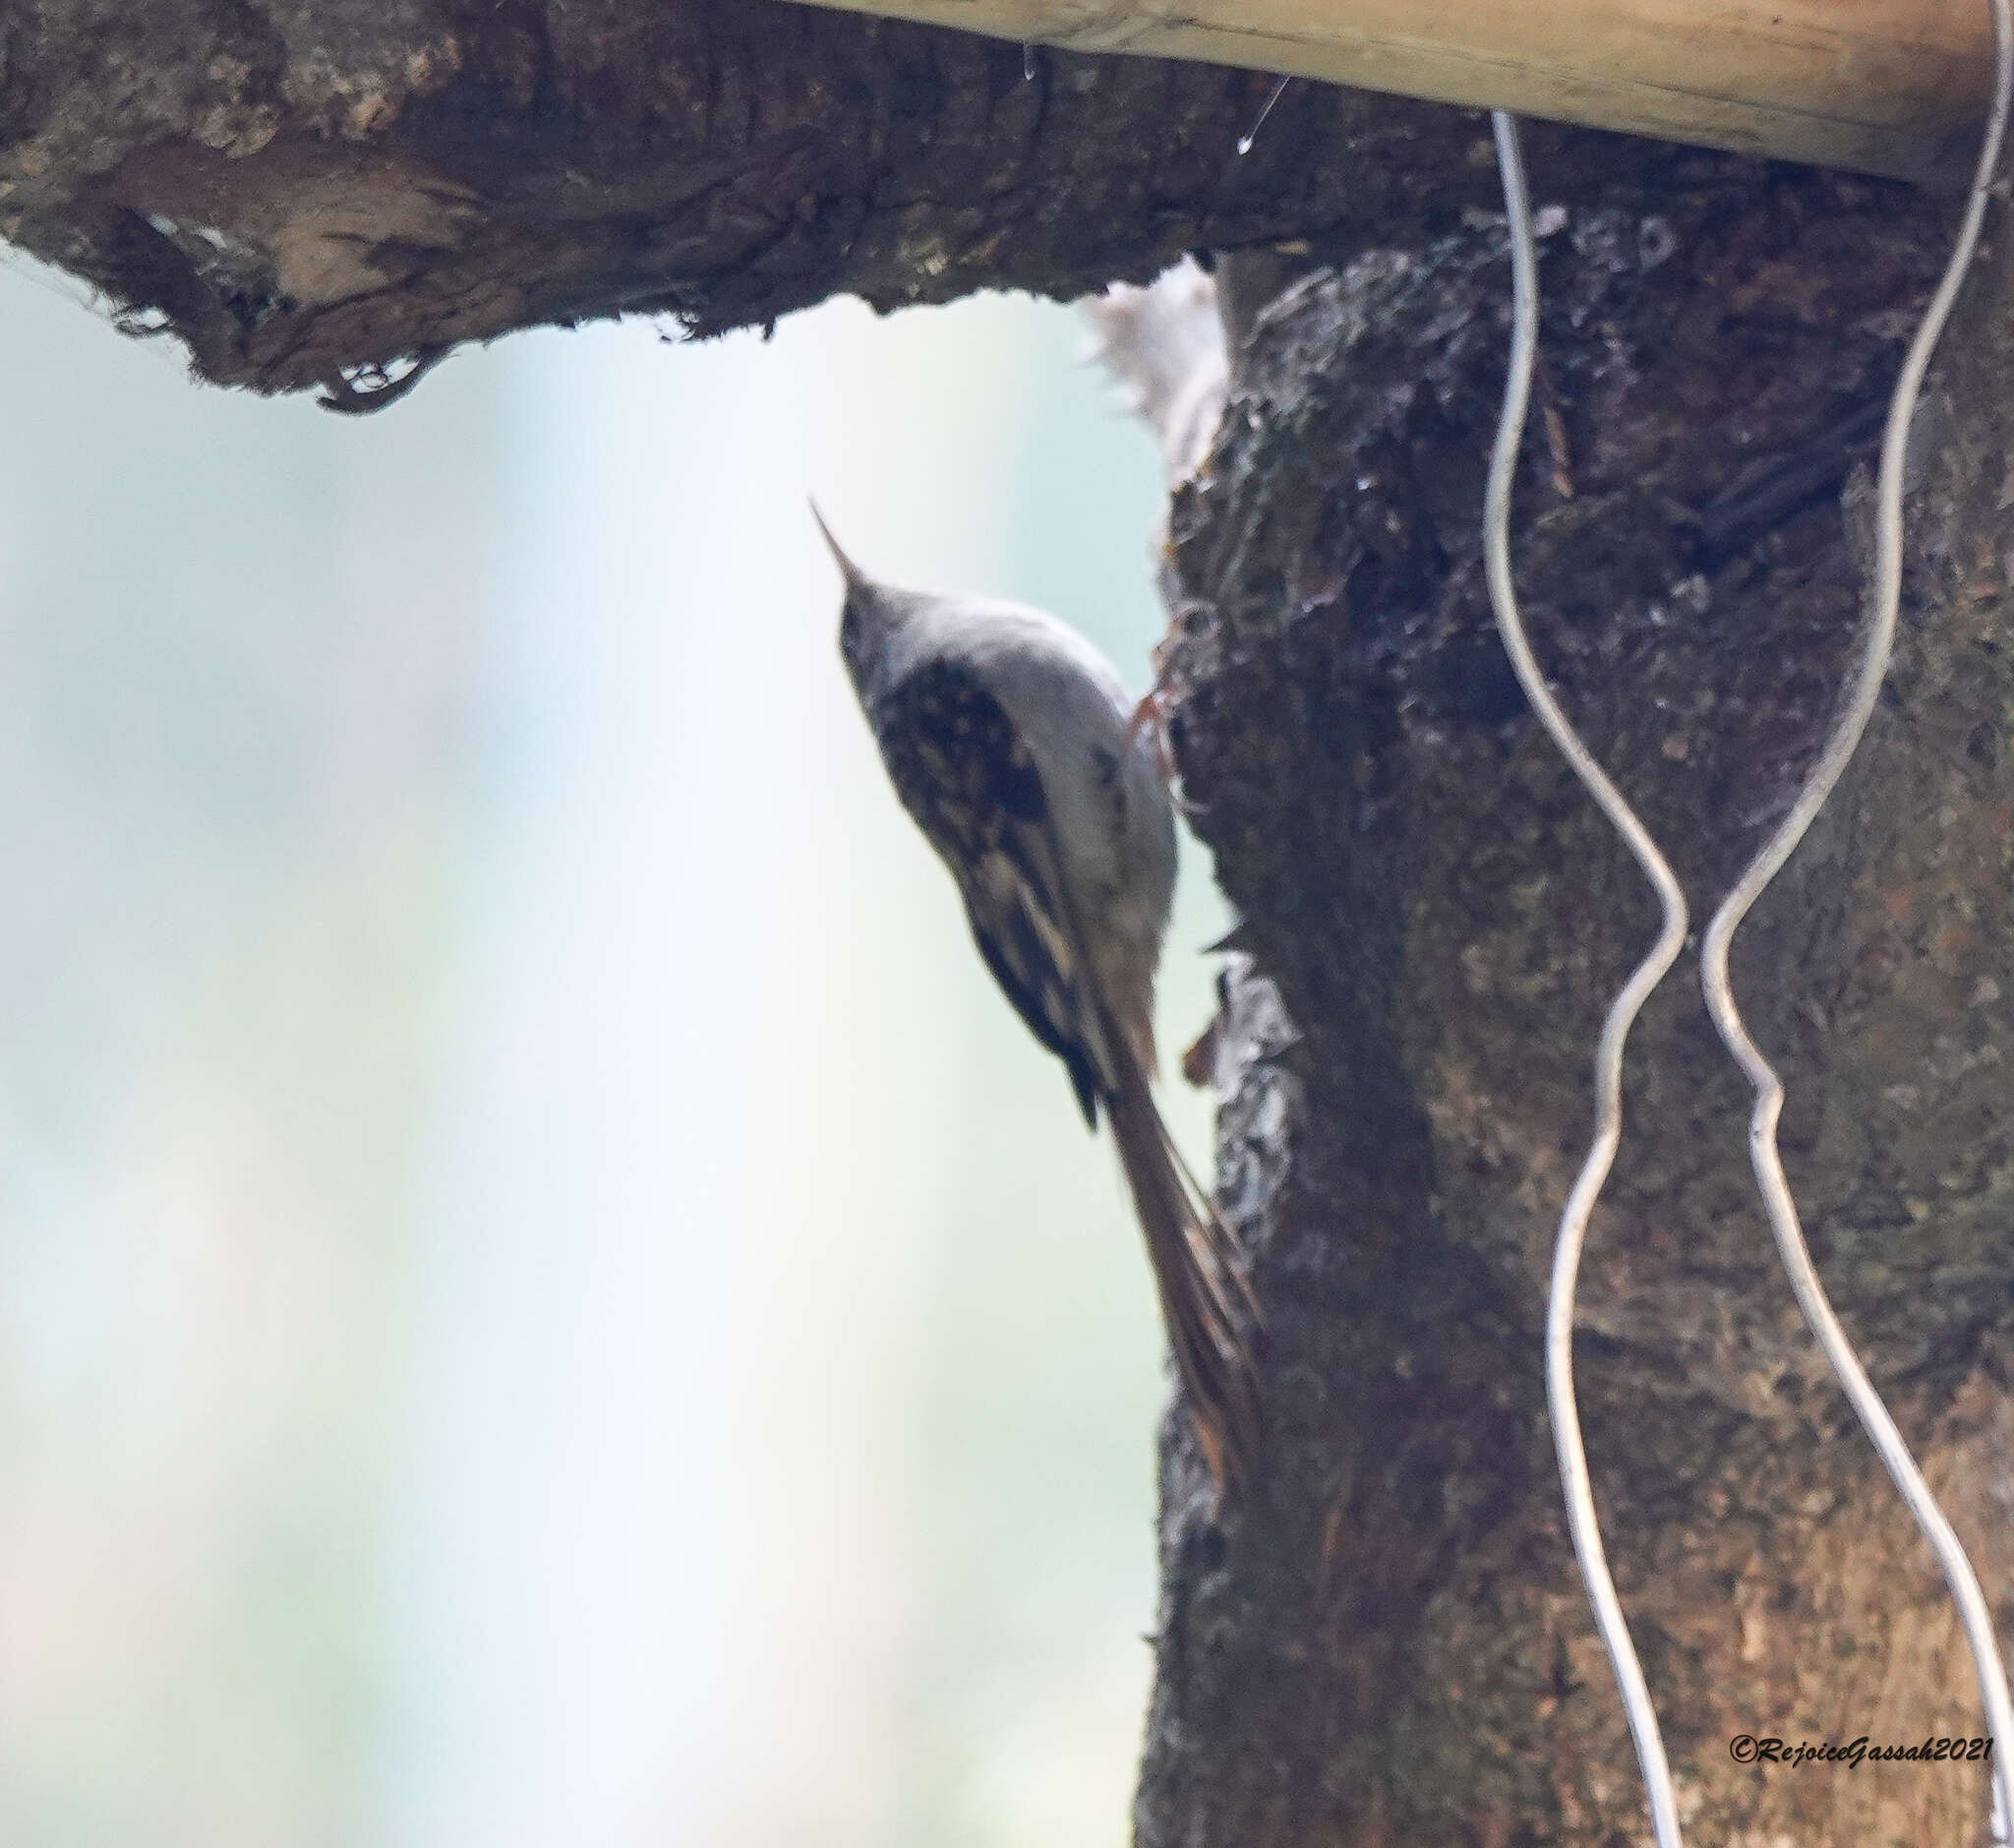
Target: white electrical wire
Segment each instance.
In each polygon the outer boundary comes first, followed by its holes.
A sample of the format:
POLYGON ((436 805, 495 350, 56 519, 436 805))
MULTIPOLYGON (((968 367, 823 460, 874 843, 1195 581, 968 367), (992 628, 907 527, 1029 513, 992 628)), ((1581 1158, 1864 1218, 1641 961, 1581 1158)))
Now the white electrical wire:
POLYGON ((1558 1229, 1546 1325, 1546 1373, 1549 1404, 1573 1545, 1600 1634, 1613 1665, 1643 1773, 1658 1848, 1683 1848, 1675 1794, 1655 1712, 1609 1571, 1590 1486, 1573 1384, 1571 1343, 1577 1272, 1589 1219, 1613 1163, 1622 1129, 1622 1060, 1627 1036, 1643 1004, 1675 961, 1685 941, 1688 910, 1677 879, 1649 834, 1574 732, 1545 683, 1525 636, 1511 579, 1509 543, 1510 502, 1526 415, 1536 348, 1537 307, 1535 243, 1515 118, 1499 110, 1493 117, 1510 230, 1513 299, 1510 363, 1486 493, 1484 534, 1486 574, 1498 626, 1524 692, 1558 747, 1629 847, 1658 893, 1665 923, 1655 945, 1616 997, 1603 1026, 1596 1053, 1596 1131, 1558 1229))
POLYGON ((1756 1092, 1748 1138, 1751 1161, 1783 1264, 1805 1314, 1837 1378, 1943 1570, 1975 1662, 1993 1747, 1994 1837, 2004 1843, 2014 1805, 2014 1710, 1991 1618, 1971 1563, 1851 1346, 1812 1265, 1778 1151, 1776 1132, 1784 1097, 1782 1082, 1747 1034, 1731 989, 1729 957, 1733 935, 1757 898, 1790 857, 1838 781, 1866 730, 1889 663, 1900 601, 1903 478, 1906 447, 1927 364, 1973 258, 2014 93, 2014 30, 2008 0, 1990 0, 1997 55, 1994 99, 1973 188, 1950 262, 1907 355, 1891 400, 1878 476, 1873 608, 1862 660, 1847 707, 1786 819, 1714 914, 1702 942, 1700 978, 1714 1026, 1756 1092))
MULTIPOLYGON (((1992 1833, 2004 1844, 2014 1813, 2014 1711, 1988 1610, 1969 1561, 1845 1337, 1811 1264, 1775 1143, 1784 1088, 1746 1031, 1728 980, 1728 957, 1734 931, 1807 830, 1859 743, 1885 676, 1899 607, 1902 479, 1906 444, 1927 364, 1974 254, 2014 92, 2014 31, 2009 0, 1990 0, 1997 50, 1993 108, 1957 245, 1898 378, 1884 440, 1878 490, 1874 610, 1860 671, 1846 710, 1786 820, 1715 914, 1702 946, 1702 984, 1714 1023, 1757 1092, 1749 1137, 1751 1158, 1779 1250, 1803 1309, 1844 1389, 1944 1570, 1976 1664, 1994 1751, 1992 1833)), ((1553 740, 1627 842, 1659 892, 1666 924, 1657 944, 1617 997, 1605 1022, 1597 1053, 1596 1133, 1560 1223, 1547 1322, 1548 1391, 1571 1532, 1599 1630, 1612 1661, 1638 1753, 1659 1848, 1682 1848, 1674 1795, 1656 1718, 1609 1574, 1590 1491, 1573 1389, 1571 1351, 1574 1289, 1587 1222, 1613 1162, 1621 1131, 1621 1060, 1628 1030, 1683 944, 1686 911, 1676 880, 1647 833, 1573 732, 1543 682, 1521 627, 1509 564, 1509 502, 1527 410, 1536 340, 1536 265, 1530 211, 1514 119, 1497 111, 1494 121, 1512 241, 1513 348, 1485 505, 1485 564, 1499 626, 1523 688, 1553 740)))

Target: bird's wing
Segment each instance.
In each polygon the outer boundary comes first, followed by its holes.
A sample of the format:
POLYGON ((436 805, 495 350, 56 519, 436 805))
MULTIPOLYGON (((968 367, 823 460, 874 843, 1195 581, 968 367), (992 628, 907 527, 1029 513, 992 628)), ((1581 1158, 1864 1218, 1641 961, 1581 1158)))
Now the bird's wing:
POLYGON ((1145 1067, 1099 993, 1062 870, 1051 807, 1037 767, 1003 707, 969 669, 938 659, 907 675, 873 711, 874 728, 899 797, 958 880, 980 953, 1036 1039, 1064 1061, 1083 1112, 1093 1125, 1103 1102, 1140 1217, 1171 1342, 1209 1468, 1220 1486, 1251 1473, 1262 1435, 1261 1401, 1252 1298, 1235 1264, 1236 1240, 1204 1190, 1186 1173, 1155 1104, 1145 1067))
POLYGON ((1097 1101, 1114 1083, 1095 984, 1070 906, 1046 792, 1036 763, 1004 708, 973 672, 941 659, 916 669, 880 698, 872 717, 879 744, 898 796, 957 879, 981 958, 1036 1039, 1063 1061, 1086 1120, 1096 1126, 1097 1101))

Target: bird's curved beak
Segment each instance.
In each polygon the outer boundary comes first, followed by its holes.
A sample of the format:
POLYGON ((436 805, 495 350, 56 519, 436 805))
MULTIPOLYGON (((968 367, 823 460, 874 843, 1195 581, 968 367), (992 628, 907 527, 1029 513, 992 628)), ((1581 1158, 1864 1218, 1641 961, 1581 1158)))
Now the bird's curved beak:
POLYGON ((844 551, 835 538, 814 502, 808 502, 809 508, 823 538, 850 588, 863 585, 868 581, 865 575, 844 551))

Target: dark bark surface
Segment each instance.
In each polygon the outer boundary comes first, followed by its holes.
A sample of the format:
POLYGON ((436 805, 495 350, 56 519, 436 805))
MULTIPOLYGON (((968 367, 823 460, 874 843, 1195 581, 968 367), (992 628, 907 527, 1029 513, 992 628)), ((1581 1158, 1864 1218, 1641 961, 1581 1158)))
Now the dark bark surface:
MULTIPOLYGON (((1143 1844, 1625 1841, 1647 1827, 1623 1712, 1575 1580, 1546 1419, 1540 1349, 1552 1233, 1590 1134, 1592 1046, 1606 1002, 1657 932, 1650 891, 1514 692, 1486 612, 1476 521, 1509 333, 1504 233, 1480 221, 1447 235, 1407 235, 1287 294, 1263 316, 1215 456, 1176 503, 1174 544, 1186 605, 1166 676, 1187 798, 1246 924, 1219 1041, 1227 1206, 1248 1229, 1272 1328, 1275 1445, 1263 1494, 1214 1520, 1192 1461, 1171 1456, 1160 1673, 1137 1819, 1143 1844)), ((1676 863, 1699 923, 1786 806, 1855 656, 1866 565, 1865 466, 1901 349, 1948 243, 1948 216, 1903 189, 1679 153, 1636 196, 1546 214, 1544 371, 1518 497, 1517 572, 1547 675, 1676 863)), ((1933 387, 1900 657, 1862 763, 1736 945, 1735 975, 1755 1031, 1791 1084, 1783 1143, 1826 1278, 2008 1620, 2014 1458, 2009 1025, 2010 714, 2004 243, 1994 243, 1933 387)), ((1944 1764, 1766 1772, 1731 1762, 1734 1734, 1884 1742, 1980 1731, 1973 1675, 1932 1565, 1799 1321, 1747 1173, 1747 1087, 1709 1030, 1689 952, 1649 1009, 1628 1064, 1629 1137, 1593 1230, 1581 1294, 1579 1373, 1599 1504, 1697 1840, 1915 1844, 1975 1838, 1984 1778, 1944 1764)))
MULTIPOLYGON (((1137 1816, 1145 1848, 1614 1843, 1645 1837, 1633 1754, 1571 1567, 1540 1387, 1540 1332, 1552 1230, 1588 1135, 1593 1036, 1608 995, 1655 931, 1643 882, 1522 708, 1484 608, 1476 523, 1508 330, 1508 274, 1487 138, 1475 116, 1292 85, 1247 157, 1234 149, 1272 85, 1245 73, 1037 53, 913 28, 751 1, 44 0, 0 12, 0 231, 186 341, 207 377, 273 391, 322 385, 541 322, 644 310, 715 331, 852 290, 884 307, 1010 285, 1069 295, 1199 247, 1279 250, 1312 272, 1261 313, 1219 449, 1174 509, 1182 610, 1167 666, 1172 735, 1194 819, 1246 922, 1218 1042, 1225 1207, 1247 1234, 1271 1331, 1272 1454, 1256 1492, 1218 1512, 1181 1439, 1167 1453, 1160 1663, 1137 1816)), ((1518 571, 1546 671, 1674 858, 1700 914, 1784 806, 1854 656, 1867 548, 1865 478, 1883 396, 1950 233, 1947 208, 1906 189, 1553 130, 1529 142, 1545 222, 1545 365, 1518 501, 1518 571)), ((1997 227, 1931 391, 1899 658, 1862 762, 1737 946, 1738 984, 1792 1089, 1783 1141, 1823 1269, 2007 1621, 2014 1574, 2014 1143, 2008 1131, 2014 803, 2009 243, 1997 227)), ((1898 1742, 1978 1730, 1969 1666, 1928 1560, 1832 1387, 1779 1276, 1743 1161, 1747 1093, 1704 1021, 1689 955, 1649 1009, 1629 1063, 1629 1137, 1593 1232, 1582 1291, 1580 1373, 1598 1498, 1699 1842, 1963 1843, 1977 1831, 1982 1778, 1944 1764, 1759 1771, 1730 1762, 1733 1733, 1898 1742)))
POLYGON ((0 235, 91 281, 134 328, 173 331, 207 379, 268 391, 302 389, 534 325, 633 312, 669 315, 699 333, 760 324, 843 291, 889 308, 1006 286, 1071 297, 1122 276, 1145 279, 1188 249, 1284 241, 1346 252, 1417 195, 1450 222, 1495 184, 1475 117, 1300 83, 1290 86, 1248 155, 1235 150, 1273 86, 1264 75, 1039 50, 767 0, 42 0, 0 10, 0 235))

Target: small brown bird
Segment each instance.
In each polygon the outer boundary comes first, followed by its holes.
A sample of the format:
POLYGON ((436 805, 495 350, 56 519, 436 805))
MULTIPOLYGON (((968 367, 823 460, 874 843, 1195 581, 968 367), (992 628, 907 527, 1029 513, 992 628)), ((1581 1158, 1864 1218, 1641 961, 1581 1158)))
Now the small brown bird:
POLYGON ((1104 1108, 1144 1233, 1175 1360, 1207 1464, 1220 1487, 1250 1475, 1261 1432, 1254 1304, 1238 1267, 1236 1239, 1181 1161, 1154 1101, 1154 986, 1173 890, 1176 862, 1173 806, 1112 667, 1082 636, 1050 616, 1023 606, 930 595, 877 584, 853 564, 818 519, 846 582, 840 647, 897 794, 956 880, 981 959, 1037 1040, 1061 1061, 1088 1124, 1104 1108))

